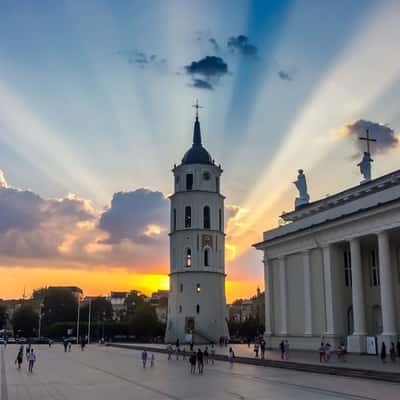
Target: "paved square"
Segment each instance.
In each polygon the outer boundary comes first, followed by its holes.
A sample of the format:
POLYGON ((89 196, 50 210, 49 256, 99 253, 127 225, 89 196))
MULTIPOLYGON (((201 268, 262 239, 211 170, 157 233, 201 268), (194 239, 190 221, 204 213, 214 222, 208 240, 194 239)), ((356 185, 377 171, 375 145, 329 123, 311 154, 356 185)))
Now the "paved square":
POLYGON ((390 400, 399 398, 400 385, 396 384, 359 379, 354 379, 238 364, 231 366, 225 362, 217 362, 213 365, 205 365, 204 375, 190 375, 188 360, 167 360, 167 355, 155 353, 156 363, 155 368, 142 369, 139 351, 102 347, 92 344, 82 353, 75 345, 70 353, 64 353, 62 346, 56 344, 50 349, 44 345, 36 346, 37 360, 33 374, 28 374, 26 362, 19 372, 14 364, 18 346, 10 345, 2 351, 1 377, 2 381, 1 400, 97 400, 124 399, 147 400, 172 399, 176 400, 191 399, 294 399, 298 400, 351 399, 361 400, 380 399, 390 400))

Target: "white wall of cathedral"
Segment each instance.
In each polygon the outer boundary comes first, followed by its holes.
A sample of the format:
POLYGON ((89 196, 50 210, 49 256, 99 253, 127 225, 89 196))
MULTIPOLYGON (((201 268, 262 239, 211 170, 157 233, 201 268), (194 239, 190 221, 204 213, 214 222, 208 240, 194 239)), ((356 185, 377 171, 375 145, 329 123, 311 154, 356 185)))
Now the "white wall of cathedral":
POLYGON ((166 342, 173 342, 179 339, 184 342, 187 329, 187 321, 189 318, 194 320, 194 329, 203 333, 217 342, 220 336, 228 336, 227 326, 225 318, 225 292, 224 288, 225 280, 225 275, 220 273, 196 272, 178 273, 170 275, 170 291, 168 308, 169 316, 173 316, 168 321, 166 337, 166 342))
POLYGON ((222 171, 221 167, 214 165, 192 164, 185 164, 175 167, 173 171, 175 182, 175 193, 187 191, 187 181, 186 176, 191 173, 193 177, 192 191, 199 190, 213 192, 220 192, 220 185, 219 181, 222 171))

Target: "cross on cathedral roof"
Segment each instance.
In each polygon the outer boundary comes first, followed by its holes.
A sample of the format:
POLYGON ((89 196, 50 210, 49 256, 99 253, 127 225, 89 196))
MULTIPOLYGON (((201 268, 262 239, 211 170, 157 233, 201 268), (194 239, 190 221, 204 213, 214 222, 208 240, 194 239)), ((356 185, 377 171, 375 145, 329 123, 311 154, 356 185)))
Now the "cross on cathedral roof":
POLYGON ((196 102, 192 107, 196 108, 196 120, 198 120, 198 112, 199 108, 204 108, 204 107, 199 105, 198 99, 196 99, 196 102))
POLYGON ((369 135, 369 131, 370 130, 366 129, 366 136, 364 137, 359 137, 359 140, 363 140, 367 142, 367 153, 370 154, 371 154, 370 149, 370 142, 376 142, 376 139, 370 138, 369 135))

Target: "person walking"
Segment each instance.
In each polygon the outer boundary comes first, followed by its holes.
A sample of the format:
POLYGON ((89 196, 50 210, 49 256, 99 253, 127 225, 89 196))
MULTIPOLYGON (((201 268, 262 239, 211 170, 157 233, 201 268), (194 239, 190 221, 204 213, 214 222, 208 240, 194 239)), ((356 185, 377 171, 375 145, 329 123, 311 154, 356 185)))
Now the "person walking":
POLYGON ((394 362, 396 361, 396 350, 394 342, 391 342, 390 351, 389 349, 391 361, 394 362))
POLYGON ((325 361, 328 362, 330 361, 331 350, 331 346, 329 342, 327 344, 326 342, 325 351, 325 361))
POLYGON ((228 356, 228 360, 231 366, 233 365, 233 363, 235 355, 233 350, 232 347, 229 347, 228 356))
POLYGON ((168 360, 171 360, 172 358, 172 345, 170 344, 168 344, 167 348, 168 360))
POLYGON ((320 364, 321 363, 324 361, 325 361, 325 356, 326 352, 325 350, 325 346, 323 342, 321 342, 319 349, 320 364))
POLYGON ((68 352, 71 352, 72 347, 72 343, 70 339, 68 342, 68 352))
POLYGON ((209 358, 208 346, 206 346, 204 352, 204 358, 205 364, 208 364, 209 358))
POLYGON ((211 345, 211 362, 214 366, 215 356, 215 347, 213 342, 211 345))
POLYGON ((385 342, 382 342, 381 348, 380 357, 382 361, 382 363, 385 363, 386 361, 386 347, 385 342))
POLYGON ((192 352, 189 358, 189 360, 191 368, 191 374, 195 374, 196 370, 196 354, 193 352, 192 352))
POLYGON ((32 348, 29 353, 28 358, 28 371, 31 373, 33 373, 33 368, 36 361, 36 355, 33 348, 32 348))
POLYGON ((284 345, 284 356, 285 360, 288 360, 289 356, 289 343, 287 339, 286 338, 284 345))
POLYGON ((26 357, 27 359, 30 353, 31 347, 31 345, 30 342, 26 348, 26 357))
POLYGON ((254 344, 254 348, 255 358, 258 358, 259 348, 259 346, 257 342, 254 344))
POLYGON ((18 369, 21 369, 21 365, 23 361, 23 357, 24 349, 23 345, 21 345, 18 352, 15 362, 18 366, 18 369))
POLYGON ((194 345, 192 341, 190 344, 190 350, 192 353, 194 349, 194 345))
POLYGON ((152 369, 155 365, 155 358, 154 354, 151 354, 150 365, 152 369))
POLYGON ((197 362, 199 374, 201 374, 203 373, 204 365, 203 357, 203 353, 200 348, 199 350, 198 348, 197 357, 197 362))
POLYGON ((284 355, 285 349, 284 350, 285 344, 283 339, 280 343, 279 348, 280 346, 281 357, 282 361, 284 359, 284 355))
POLYGON ((64 352, 67 352, 68 348, 68 342, 66 338, 64 338, 63 342, 64 348, 64 352))
POLYGON ((265 358, 266 342, 262 338, 260 345, 261 355, 261 359, 265 359, 265 358))
POLYGON ((142 361, 143 365, 143 368, 146 368, 147 359, 148 355, 146 350, 143 350, 141 356, 142 361))

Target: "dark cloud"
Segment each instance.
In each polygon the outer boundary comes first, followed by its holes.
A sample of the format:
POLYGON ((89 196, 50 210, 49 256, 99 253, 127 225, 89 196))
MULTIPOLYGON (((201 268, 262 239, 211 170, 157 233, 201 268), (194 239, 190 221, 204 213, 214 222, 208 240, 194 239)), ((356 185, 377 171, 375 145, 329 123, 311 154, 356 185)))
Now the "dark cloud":
POLYGON ((126 59, 129 64, 138 66, 138 67, 143 69, 147 68, 152 67, 160 68, 165 66, 167 62, 165 58, 161 58, 154 54, 147 54, 146 52, 138 50, 126 50, 124 51, 118 51, 118 54, 126 59))
POLYGON ((213 86, 208 82, 204 80, 200 79, 193 79, 191 85, 191 86, 196 88, 209 90, 213 90, 213 86))
POLYGON ((346 125, 339 131, 339 134, 353 138, 360 152, 364 152, 366 148, 366 142, 362 140, 359 140, 359 137, 365 137, 366 131, 368 129, 370 138, 376 139, 376 142, 371 143, 372 153, 382 153, 387 151, 392 148, 396 147, 399 143, 399 133, 397 133, 388 125, 361 119, 346 125))
POLYGON ((283 70, 279 70, 281 71, 278 71, 278 75, 280 79, 287 81, 292 81, 293 79, 293 74, 288 71, 283 70))
MULTIPOLYGON (((130 192, 123 192, 115 193, 112 200, 110 208, 101 215, 98 227, 108 233, 109 237, 101 243, 108 244, 117 244, 126 239, 138 243, 144 243, 153 240, 157 235, 153 228, 154 237, 152 234, 152 227, 157 227, 162 230, 167 228, 168 224, 169 206, 168 201, 161 192, 146 190, 148 189, 140 189, 130 192)), ((163 233, 162 237, 167 236, 163 233)))
POLYGON ((257 58, 258 54, 258 50, 256 46, 250 43, 248 37, 244 35, 240 35, 238 36, 229 38, 227 43, 228 49, 229 49, 233 52, 236 52, 241 54, 245 56, 257 58))
POLYGON ((187 74, 192 76, 192 81, 191 86, 198 87, 204 89, 211 89, 219 82, 220 78, 228 73, 228 65, 222 58, 214 56, 207 56, 197 61, 194 61, 190 64, 184 67, 187 74))

